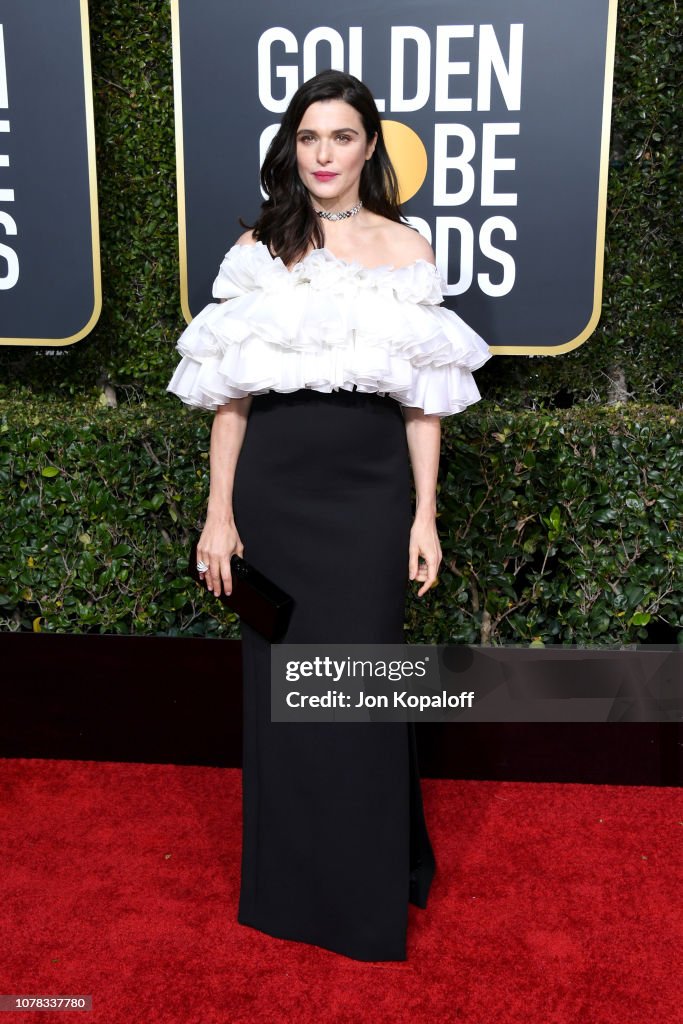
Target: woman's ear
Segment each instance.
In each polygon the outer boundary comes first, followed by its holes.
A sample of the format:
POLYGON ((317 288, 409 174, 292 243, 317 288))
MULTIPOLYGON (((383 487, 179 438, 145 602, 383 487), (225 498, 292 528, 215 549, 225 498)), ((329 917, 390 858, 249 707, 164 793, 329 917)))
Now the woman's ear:
POLYGON ((374 153, 377 142, 378 137, 376 131, 372 137, 369 141, 366 150, 366 161, 370 159, 374 153))

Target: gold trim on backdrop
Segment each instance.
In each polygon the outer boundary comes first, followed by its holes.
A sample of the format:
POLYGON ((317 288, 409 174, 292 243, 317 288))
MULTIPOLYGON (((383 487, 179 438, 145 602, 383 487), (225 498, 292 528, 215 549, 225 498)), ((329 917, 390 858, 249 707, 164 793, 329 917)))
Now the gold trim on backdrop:
POLYGON ((611 121, 611 112, 618 0, 609 0, 607 28, 601 139, 596 238, 593 309, 587 325, 574 339, 561 345, 526 348, 522 346, 490 346, 491 353, 501 355, 560 355, 578 347, 586 341, 594 332, 601 316, 604 269, 604 258, 606 227, 606 217, 611 121))
MULTIPOLYGON (((490 351, 495 355, 560 355, 579 347, 594 333, 601 315, 604 268, 604 259, 611 114, 618 0, 608 0, 608 12, 606 40, 597 214, 594 274, 593 306, 590 318, 584 329, 574 339, 559 345, 537 345, 529 347, 522 346, 490 345, 490 351)), ((177 179, 180 293, 183 316, 188 323, 193 319, 189 305, 186 222, 181 77, 179 0, 171 0, 177 179)))
POLYGON ((179 257, 180 295, 182 313, 187 323, 193 320, 189 305, 189 297, 187 263, 187 243, 185 197, 184 152, 181 69, 180 50, 180 23, 179 0, 171 0, 172 53, 173 73, 174 112, 176 160, 179 257))
POLYGON ((102 307, 101 269, 96 158, 90 44, 88 0, 79 0, 81 21, 81 35, 83 59, 84 91, 90 208, 91 214, 91 231, 93 290, 94 303, 92 313, 86 324, 75 334, 67 338, 0 338, 0 345, 61 347, 70 345, 80 340, 90 332, 98 321, 102 307))

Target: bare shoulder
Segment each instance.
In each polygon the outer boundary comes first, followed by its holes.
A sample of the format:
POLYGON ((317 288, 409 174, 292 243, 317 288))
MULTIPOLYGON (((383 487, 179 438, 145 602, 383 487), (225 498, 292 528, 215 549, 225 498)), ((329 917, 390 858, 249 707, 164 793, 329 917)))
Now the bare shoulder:
POLYGON ((395 222, 387 222, 386 229, 386 245, 391 254, 391 262, 394 267, 400 267, 409 265, 419 260, 423 260, 431 264, 435 264, 435 257, 431 245, 417 230, 406 224, 395 222))
POLYGON ((254 245, 256 242, 252 230, 247 230, 238 238, 235 244, 240 245, 254 245))

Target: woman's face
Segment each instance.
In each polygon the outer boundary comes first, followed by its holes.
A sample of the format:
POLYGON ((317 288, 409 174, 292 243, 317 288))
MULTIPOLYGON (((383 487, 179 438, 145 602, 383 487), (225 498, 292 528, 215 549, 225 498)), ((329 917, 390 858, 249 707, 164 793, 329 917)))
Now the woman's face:
POLYGON ((341 100, 327 100, 313 103, 307 109, 297 130, 297 162, 300 179, 318 205, 325 209, 346 209, 357 203, 360 177, 366 160, 370 158, 376 146, 376 135, 368 140, 360 115, 354 107, 341 100))

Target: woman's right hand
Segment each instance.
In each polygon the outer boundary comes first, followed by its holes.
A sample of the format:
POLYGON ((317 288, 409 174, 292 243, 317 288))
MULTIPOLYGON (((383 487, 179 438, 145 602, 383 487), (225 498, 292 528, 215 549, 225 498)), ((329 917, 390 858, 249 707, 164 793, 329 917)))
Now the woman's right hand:
POLYGON ((197 561, 209 566, 205 572, 200 573, 200 578, 205 580, 207 589, 213 592, 216 597, 220 596, 222 588, 226 595, 230 595, 232 588, 230 558, 235 553, 242 557, 244 548, 233 519, 219 523, 208 517, 197 546, 197 561))

